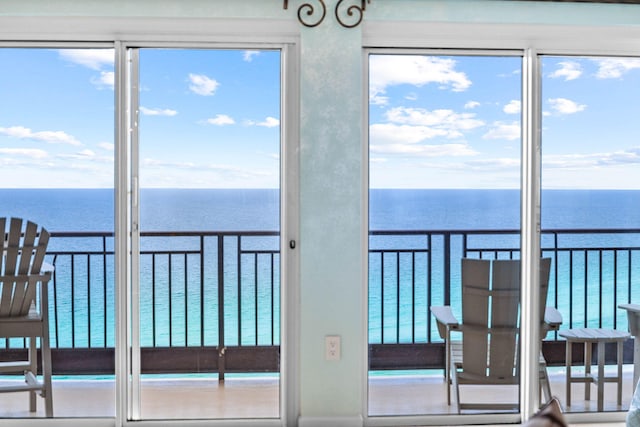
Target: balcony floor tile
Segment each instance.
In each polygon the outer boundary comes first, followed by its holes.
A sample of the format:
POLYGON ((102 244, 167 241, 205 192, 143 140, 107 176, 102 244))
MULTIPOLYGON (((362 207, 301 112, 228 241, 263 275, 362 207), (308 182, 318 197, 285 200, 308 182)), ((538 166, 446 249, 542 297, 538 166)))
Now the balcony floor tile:
MULTIPOLYGON (((141 392, 141 405, 142 417, 146 419, 233 418, 278 418, 279 404, 279 382, 277 378, 232 378, 220 383, 214 379, 164 379, 144 380, 141 392)), ((446 405, 445 382, 440 374, 405 376, 371 376, 369 382, 369 416, 441 414, 455 413, 455 406, 446 405)), ((57 417, 113 417, 115 410, 114 400, 115 385, 113 380, 92 380, 54 379, 54 412, 57 417)), ((31 415, 28 411, 28 398, 26 393, 0 394, 0 418, 40 417, 44 415, 42 399, 38 399, 38 412, 31 415)), ((632 368, 625 365, 622 409, 616 406, 616 392, 614 384, 605 384, 605 411, 627 411, 632 395, 632 368)), ((588 412, 596 410, 596 387, 592 386, 591 401, 583 401, 583 384, 575 384, 572 389, 573 397, 572 406, 564 408, 566 412, 588 412)), ((550 373, 552 393, 559 397, 564 407, 565 387, 563 368, 551 368, 550 373)), ((486 388, 476 392, 497 400, 512 399, 517 391, 512 387, 494 391, 488 394, 486 388)), ((625 423, 614 423, 610 426, 623 426, 625 423)))

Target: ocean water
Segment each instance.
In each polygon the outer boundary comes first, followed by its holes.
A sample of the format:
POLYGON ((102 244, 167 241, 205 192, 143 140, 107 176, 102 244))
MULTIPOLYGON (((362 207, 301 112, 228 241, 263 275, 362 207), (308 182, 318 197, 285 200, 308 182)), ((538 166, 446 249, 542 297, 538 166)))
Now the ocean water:
MULTIPOLYGON (((520 225, 520 190, 374 190, 370 191, 370 230, 397 229, 430 229, 434 230, 453 229, 469 230, 482 229, 517 229, 520 225)), ((543 229, 604 228, 640 228, 640 191, 618 190, 547 190, 542 192, 541 205, 541 224, 543 229)))
MULTIPOLYGON (((374 189, 370 191, 370 230, 509 229, 519 227, 519 190, 400 190, 374 189)), ((148 189, 141 192, 141 229, 146 230, 262 230, 277 231, 279 226, 279 190, 242 189, 238 190, 210 190, 148 189)), ((3 216, 20 216, 44 224, 51 231, 113 231, 113 189, 0 189, 0 211, 3 216)), ((542 196, 542 228, 564 229, 581 228, 640 228, 640 191, 624 190, 546 190, 542 196)))
MULTIPOLYGON (((370 191, 370 230, 518 230, 520 223, 519 190, 377 190, 370 191)), ((141 192, 141 231, 278 231, 280 218, 278 190, 208 190, 148 189, 141 192)), ((190 282, 199 280, 188 265, 155 260, 154 265, 142 263, 141 274, 142 345, 216 345, 218 334, 214 319, 217 315, 217 293, 214 282, 204 294, 190 282), (157 289, 152 304, 150 282, 153 274, 186 277, 184 287, 157 289), (204 318, 199 317, 201 304, 208 308, 204 318)), ((426 284, 428 272, 426 255, 418 253, 412 262, 403 255, 396 258, 396 270, 382 272, 382 263, 370 255, 370 293, 369 326, 371 342, 419 342, 436 337, 434 326, 429 327, 428 304, 442 303, 442 289, 428 290, 426 284), (413 279, 416 288, 407 287, 413 279)), ((571 279, 585 285, 569 291, 564 275, 551 284, 550 303, 558 305, 566 319, 576 326, 582 322, 592 326, 602 318, 606 325, 612 325, 620 315, 614 307, 624 301, 640 275, 640 260, 635 252, 628 256, 609 253, 602 255, 585 253, 582 262, 578 251, 575 255, 559 254, 557 260, 560 271, 571 263, 571 279), (628 275, 617 280, 619 289, 611 290, 614 276, 627 271, 628 275), (592 267, 602 260, 603 269, 592 267)), ((79 189, 1 189, 0 194, 0 215, 28 218, 43 225, 51 232, 113 232, 113 191, 108 189, 91 190, 79 189)), ((226 280, 231 284, 225 287, 225 343, 229 345, 279 343, 279 269, 268 266, 270 261, 257 261, 254 273, 234 273, 234 259, 225 260, 226 280), (271 288, 262 284, 271 271, 275 277, 271 288), (241 287, 235 286, 241 274, 241 287)), ((113 265, 108 261, 106 277, 99 266, 92 268, 76 266, 77 284, 58 276, 58 302, 61 306, 56 339, 59 346, 100 346, 113 344, 113 265), (98 300, 96 307, 87 301, 98 300)), ((548 190, 542 194, 542 229, 640 229, 640 191, 576 190, 548 190)), ((578 234, 561 237, 563 247, 640 247, 639 235, 578 234)), ((424 237, 371 236, 370 248, 424 247, 424 237)), ((58 251, 99 250, 95 243, 69 239, 58 239, 51 242, 50 249, 58 251)), ((173 249, 191 247, 193 239, 149 239, 142 242, 142 250, 158 249, 168 245, 173 249)), ((487 247, 519 247, 517 236, 490 235, 480 238, 487 247)), ((255 250, 277 249, 277 238, 255 238, 251 244, 255 250)), ((60 272, 72 267, 61 258, 56 267, 60 272)), ((459 303, 456 285, 452 283, 452 304, 459 303)), ((460 279, 452 267, 452 281, 460 279)), ((545 236, 543 246, 553 243, 545 236)), ((110 239, 106 248, 111 251, 113 243, 110 239)), ((443 256, 435 253, 434 263, 443 256)), ((434 266, 435 277, 442 272, 434 266)), ((207 252, 215 252, 215 248, 206 247, 207 252)))
MULTIPOLYGON (((541 221, 543 233, 541 244, 545 255, 553 259, 547 304, 558 307, 564 319, 563 327, 626 327, 626 314, 616 306, 629 301, 640 303, 640 232, 640 192, 604 190, 543 190, 541 205, 541 221), (555 236, 548 230, 609 230, 614 229, 635 229, 636 233, 566 233, 555 236), (556 247, 566 248, 558 253, 549 249, 556 247), (594 248, 609 248, 600 252, 594 248)), ((433 237, 431 258, 425 253, 416 254, 398 253, 395 248, 420 248, 426 245, 426 236, 369 236, 370 249, 388 250, 384 255, 369 253, 369 341, 373 343, 424 342, 438 337, 428 306, 445 304, 444 291, 436 284, 445 282, 443 269, 444 259, 442 238, 433 237), (426 284, 430 278, 434 286, 430 289, 426 284)), ((520 193, 515 190, 373 190, 370 194, 370 230, 436 230, 444 232, 454 230, 518 230, 520 226, 520 193)), ((463 255, 462 238, 451 237, 451 251, 450 302, 456 315, 461 318, 460 307, 461 299, 459 258, 463 255)), ((509 250, 517 249, 512 256, 518 257, 519 235, 488 234, 469 238, 469 246, 506 249, 496 256, 503 258, 511 257, 509 250)), ((488 251, 482 255, 489 258, 497 255, 488 251)))

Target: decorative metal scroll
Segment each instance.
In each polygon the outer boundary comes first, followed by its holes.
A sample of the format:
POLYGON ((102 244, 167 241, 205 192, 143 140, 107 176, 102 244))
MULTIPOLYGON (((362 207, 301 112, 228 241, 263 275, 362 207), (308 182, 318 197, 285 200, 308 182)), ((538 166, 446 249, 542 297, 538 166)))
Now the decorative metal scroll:
MULTIPOLYGON (((339 0, 335 7, 335 16, 339 24, 346 28, 353 28, 359 25, 362 21, 366 8, 366 4, 372 0, 339 0), (348 2, 355 2, 355 4, 351 4, 348 2)), ((298 19, 301 24, 307 27, 316 27, 324 21, 327 11, 327 7, 324 0, 307 1, 300 5, 297 10, 298 19)), ((288 9, 289 0, 284 0, 284 10, 288 9)))
POLYGON ((360 6, 356 5, 352 5, 346 6, 346 11, 347 21, 341 20, 341 14, 340 10, 343 5, 345 0, 339 0, 336 6, 335 10, 335 14, 336 18, 341 25, 346 28, 353 28, 359 25, 362 21, 366 8, 366 4, 371 2, 369 0, 361 0, 360 6))

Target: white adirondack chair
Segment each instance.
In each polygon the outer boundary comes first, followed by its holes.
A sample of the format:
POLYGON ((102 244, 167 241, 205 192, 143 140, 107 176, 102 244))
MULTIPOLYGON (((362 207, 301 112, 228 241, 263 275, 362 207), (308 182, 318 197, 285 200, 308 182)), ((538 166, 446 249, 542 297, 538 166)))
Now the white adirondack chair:
MULTIPOLYGON (((436 319, 440 335, 445 341, 447 394, 448 404, 451 404, 451 385, 453 386, 459 413, 463 409, 481 409, 518 410, 518 402, 504 403, 460 403, 460 386, 465 384, 484 385, 516 385, 519 381, 518 342, 519 336, 520 260, 488 260, 462 259, 463 320, 460 324, 449 306, 431 307, 431 311, 436 319), (452 341, 451 332, 463 333, 463 341, 452 341)), ((540 291, 543 304, 541 308, 541 339, 551 330, 557 330, 562 322, 562 317, 556 310, 545 307, 550 269, 550 258, 542 258, 540 262, 540 291)), ((540 352, 539 369, 541 390, 544 394, 547 401, 552 398, 547 374, 545 358, 540 352)))
POLYGON ((0 387, 0 393, 13 392, 28 392, 30 396, 30 412, 36 412, 36 394, 38 391, 45 401, 45 412, 47 417, 53 417, 51 377, 51 358, 48 319, 48 284, 51 278, 51 271, 43 271, 45 254, 50 234, 43 228, 38 229, 37 224, 27 221, 23 229, 23 220, 18 218, 0 218, 0 229, 3 233, 3 246, 0 261, 0 338, 27 338, 29 344, 26 360, 0 362, 0 373, 24 373, 25 383, 11 384, 0 387), (37 347, 36 338, 40 340, 42 376, 38 378, 37 347))

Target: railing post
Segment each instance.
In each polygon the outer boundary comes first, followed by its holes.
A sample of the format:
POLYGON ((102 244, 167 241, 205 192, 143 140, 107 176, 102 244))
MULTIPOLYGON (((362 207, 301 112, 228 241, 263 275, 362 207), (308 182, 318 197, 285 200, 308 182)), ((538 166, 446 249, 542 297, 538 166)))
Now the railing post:
POLYGON ((204 235, 200 235, 200 284, 199 282, 200 290, 200 344, 203 348, 205 345, 205 281, 205 262, 204 235))
MULTIPOLYGON (((107 276, 108 278, 107 265, 107 235, 102 235, 102 251, 103 267, 102 271, 103 275, 103 293, 104 297, 103 302, 103 311, 106 319, 106 314, 108 311, 107 299, 108 289, 108 283, 107 276)), ((109 346, 107 341, 108 337, 108 322, 104 321, 103 324, 103 347, 106 348, 109 346)))
POLYGON ((217 258, 218 298, 218 365, 219 381, 224 381, 225 377, 225 365, 226 367, 225 353, 224 316, 224 234, 219 234, 218 239, 217 258))
POLYGON ((450 251, 451 239, 451 234, 447 232, 444 236, 444 249, 443 247, 444 254, 443 258, 444 262, 443 270, 444 290, 444 305, 450 306, 451 292, 451 255, 450 251))

